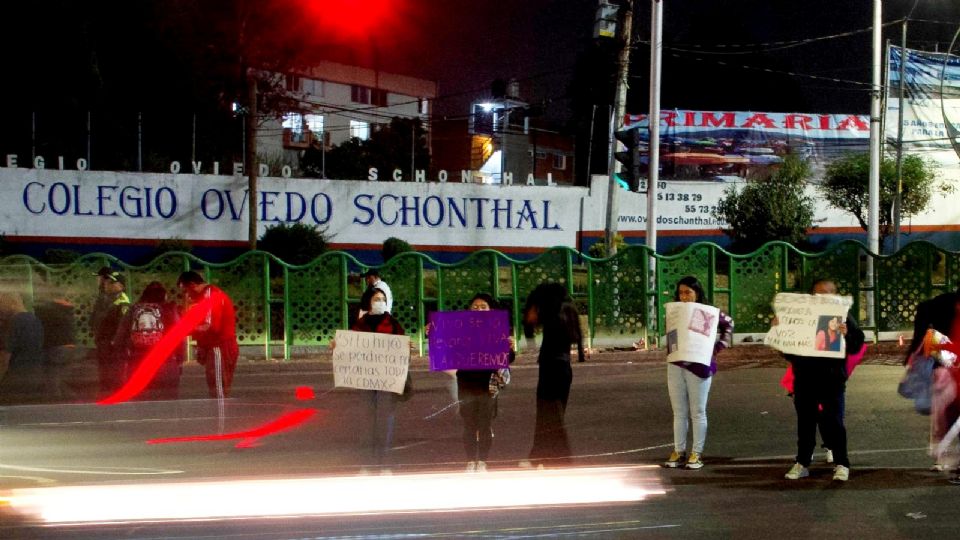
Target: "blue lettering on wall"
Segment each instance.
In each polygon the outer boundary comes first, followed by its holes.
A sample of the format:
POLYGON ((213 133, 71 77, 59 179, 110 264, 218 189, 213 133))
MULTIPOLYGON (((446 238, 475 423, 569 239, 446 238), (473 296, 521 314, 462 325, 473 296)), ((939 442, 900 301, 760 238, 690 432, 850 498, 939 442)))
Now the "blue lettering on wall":
POLYGON ((364 220, 359 217, 354 217, 353 222, 354 223, 362 225, 370 225, 375 218, 376 214, 371 208, 360 203, 362 202, 367 203, 372 201, 373 196, 369 194, 359 194, 354 199, 354 206, 365 213, 367 217, 364 220))
POLYGON ((200 204, 201 208, 201 212, 206 219, 211 220, 218 220, 223 214, 225 210, 225 206, 222 195, 217 189, 209 189, 202 194, 200 204), (215 207, 215 211, 211 214, 211 204, 215 207), (214 203, 208 203, 212 199, 214 203))

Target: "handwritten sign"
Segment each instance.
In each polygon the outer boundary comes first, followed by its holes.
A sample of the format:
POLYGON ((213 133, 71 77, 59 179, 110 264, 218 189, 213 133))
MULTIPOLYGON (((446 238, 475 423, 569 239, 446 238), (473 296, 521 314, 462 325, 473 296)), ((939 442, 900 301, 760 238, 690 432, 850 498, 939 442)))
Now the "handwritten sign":
POLYGON ((765 344, 786 354, 802 356, 830 358, 844 358, 846 346, 844 338, 838 327, 845 322, 847 314, 853 302, 850 296, 800 294, 792 293, 780 293, 775 296, 773 307, 779 323, 771 327, 764 339, 765 344))
POLYGON ((509 367, 509 356, 510 350, 509 339, 510 331, 508 313, 502 310, 490 311, 462 311, 434 312, 430 314, 429 353, 430 369, 436 371, 453 369, 476 370, 493 370, 509 367))
POLYGON ((334 387, 345 387, 358 389, 387 391, 402 394, 409 366, 410 354, 409 337, 405 336, 345 330, 337 330, 335 338, 336 344, 333 354, 334 387))
POLYGON ((717 333, 717 326, 719 318, 719 309, 713 306, 706 305, 693 302, 670 302, 665 305, 665 319, 668 362, 687 361, 706 365, 710 365, 712 359, 717 333))

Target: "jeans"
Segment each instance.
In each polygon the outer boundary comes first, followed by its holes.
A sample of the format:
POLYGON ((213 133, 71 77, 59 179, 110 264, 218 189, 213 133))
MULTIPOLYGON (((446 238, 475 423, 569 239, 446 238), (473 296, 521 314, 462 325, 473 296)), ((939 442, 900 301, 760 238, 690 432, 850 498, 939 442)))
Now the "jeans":
POLYGON ((692 452, 702 453, 705 443, 707 428, 706 404, 713 377, 701 378, 685 368, 669 363, 667 369, 668 388, 673 414, 674 440, 674 449, 679 453, 686 453, 689 424, 692 424, 693 439, 692 452))
POLYGON ((384 465, 389 451, 392 447, 394 434, 397 394, 386 391, 365 391, 367 395, 367 412, 370 423, 369 448, 374 465, 384 465))

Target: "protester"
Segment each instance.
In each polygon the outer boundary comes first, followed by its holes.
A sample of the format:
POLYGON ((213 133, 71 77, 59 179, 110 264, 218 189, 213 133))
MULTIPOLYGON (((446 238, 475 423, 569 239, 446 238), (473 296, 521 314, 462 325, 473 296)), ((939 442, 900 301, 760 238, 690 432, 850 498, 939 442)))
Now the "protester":
POLYGON ((521 461, 521 466, 544 466, 544 460, 551 460, 552 464, 569 461, 570 451, 564 420, 572 380, 571 357, 571 346, 576 345, 579 361, 584 358, 583 339, 578 312, 563 285, 556 283, 544 283, 536 287, 528 296, 524 310, 524 332, 527 337, 533 337, 536 327, 542 328, 542 339, 538 357, 539 368, 537 390, 536 424, 533 443, 528 460, 521 461))
MULTIPOLYGON (((713 376, 717 370, 717 353, 727 347, 732 341, 734 322, 728 315, 720 311, 716 324, 716 339, 709 365, 691 361, 668 362, 667 375, 668 388, 673 414, 674 449, 663 466, 670 468, 685 467, 689 469, 699 469, 703 467, 702 455, 707 431, 707 420, 706 407, 713 376), (692 448, 688 458, 686 454, 688 432, 692 424, 692 448)), ((686 276, 677 283, 674 296, 674 301, 706 304, 706 295, 700 282, 694 276, 686 276)))
MULTIPOLYGON (((396 405, 398 401, 398 394, 389 391, 365 390, 367 410, 371 424, 368 446, 374 463, 380 467, 384 467, 388 452, 392 446, 395 425, 396 405)), ((369 311, 349 328, 354 331, 399 335, 405 335, 403 327, 389 312, 387 308, 386 295, 380 289, 374 289, 370 296, 369 311)), ((390 469, 382 468, 381 473, 390 474, 390 469)), ((336 343, 331 341, 331 349, 335 349, 336 343)), ((408 382, 410 376, 408 371, 408 382)))
POLYGON ((116 349, 112 343, 120 321, 127 312, 130 302, 125 290, 125 277, 120 272, 104 267, 97 273, 100 284, 100 293, 91 316, 91 321, 96 349, 99 380, 99 398, 103 398, 112 394, 121 387, 125 380, 125 359, 122 352, 116 349))
MULTIPOLYGON (((468 462, 466 472, 485 472, 487 468, 487 461, 493 440, 492 422, 497 410, 497 400, 501 384, 509 380, 509 370, 471 370, 457 369, 456 374, 457 390, 460 403, 459 410, 463 423, 463 442, 468 462)), ((500 308, 492 296, 480 292, 471 299, 468 308, 473 311, 490 311, 500 308)), ((510 364, 514 359, 514 341, 510 337, 510 364)))
MULTIPOLYGON (((847 375, 845 358, 784 354, 786 360, 790 362, 794 376, 794 405, 797 416, 797 451, 796 462, 785 475, 786 479, 795 480, 809 476, 809 468, 816 445, 816 432, 819 418, 825 446, 832 451, 835 465, 833 477, 834 481, 847 481, 850 473, 850 465, 847 453, 847 439, 843 415, 843 405, 847 375)), ((864 334, 853 317, 847 313, 845 322, 838 325, 838 332, 845 337, 846 344, 845 351, 848 356, 860 351, 864 342, 864 334)), ((812 289, 812 294, 837 295, 836 283, 828 279, 822 279, 815 282, 812 289)), ((775 317, 772 324, 777 325, 779 320, 775 317)))
POLYGON ((68 400, 74 398, 67 382, 67 372, 70 366, 74 364, 80 350, 76 344, 76 327, 75 316, 76 306, 56 289, 45 287, 42 291, 42 298, 35 308, 35 312, 43 327, 44 383, 47 397, 55 401, 68 400))
POLYGON ((43 328, 38 318, 24 307, 23 299, 18 293, 2 292, 0 296, 0 328, 4 329, 1 335, 3 341, 0 345, 0 403, 11 404, 38 402, 42 394, 43 358, 43 328))
POLYGON ((187 309, 200 302, 209 302, 209 306, 205 309, 203 321, 190 332, 196 343, 196 361, 204 367, 209 396, 215 398, 222 399, 229 396, 239 355, 239 348, 236 333, 236 314, 233 302, 225 292, 216 286, 206 283, 202 276, 194 271, 185 271, 178 277, 177 286, 183 293, 188 303, 187 309))
MULTIPOLYGON (((113 345, 118 350, 124 352, 128 376, 134 372, 155 348, 162 338, 175 327, 179 319, 176 304, 167 301, 167 291, 161 283, 154 281, 147 285, 137 302, 132 305, 118 326, 113 345)), ((182 366, 185 356, 184 343, 182 342, 164 360, 141 395, 142 399, 176 400, 179 396, 179 388, 182 366)))
MULTIPOLYGON (((923 302, 918 305, 914 320, 914 332, 910 347, 907 352, 907 358, 922 346, 928 329, 935 330, 948 338, 951 343, 941 347, 960 356, 960 291, 959 287, 955 292, 945 293, 923 302)), ((947 368, 939 363, 934 363, 930 420, 930 443, 931 451, 938 446, 950 428, 960 417, 960 370, 947 368)), ((940 455, 936 455, 937 460, 931 469, 939 471, 949 468, 940 455)), ((949 481, 960 484, 960 468, 956 468, 949 481)), ((936 350, 939 346, 933 345, 929 348, 936 350)))
MULTIPOLYGON (((372 291, 373 289, 377 289, 381 291, 385 297, 386 307, 386 311, 393 314, 393 296, 390 288, 387 283, 381 279, 378 268, 370 267, 364 275, 365 282, 367 285, 367 291, 372 291)), ((361 308, 361 317, 364 313, 363 307, 361 308)))

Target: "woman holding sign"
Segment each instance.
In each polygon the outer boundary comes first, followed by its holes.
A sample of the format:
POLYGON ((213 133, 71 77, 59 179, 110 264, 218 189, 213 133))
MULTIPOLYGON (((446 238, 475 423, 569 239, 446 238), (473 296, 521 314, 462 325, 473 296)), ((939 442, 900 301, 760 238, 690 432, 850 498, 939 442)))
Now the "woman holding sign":
MULTIPOLYGON (((667 372, 668 390, 673 411, 674 449, 663 466, 669 468, 684 467, 695 470, 703 467, 702 456, 707 429, 706 405, 713 375, 717 370, 716 354, 727 347, 732 338, 734 324, 731 317, 711 306, 703 305, 707 309, 695 310, 683 328, 671 329, 668 324, 668 361, 667 372), (680 339, 676 335, 683 331, 690 342, 694 335, 709 335, 715 333, 716 337, 711 349, 706 349, 704 357, 709 356, 709 362, 693 361, 691 357, 681 354, 677 359, 673 351, 680 339), (688 432, 692 423, 692 448, 690 454, 686 456, 688 432)), ((686 276, 677 283, 674 296, 675 302, 705 304, 705 292, 700 282, 694 276, 686 276)))
MULTIPOLYGON (((370 445, 374 462, 379 466, 383 466, 387 452, 392 446, 395 422, 396 404, 400 396, 393 392, 381 390, 365 390, 369 394, 368 409, 372 423, 371 428, 370 445)), ((369 307, 364 303, 367 312, 349 328, 354 331, 399 335, 404 335, 405 331, 401 325, 387 310, 386 294, 382 290, 374 288, 369 297, 369 307)), ((389 468, 382 471, 389 474, 389 468)), ((407 377, 408 381, 410 376, 408 371, 407 377)))
MULTIPOLYGON (((847 380, 846 359, 843 354, 827 356, 830 348, 822 347, 819 337, 814 342, 813 351, 805 354, 784 353, 785 359, 790 362, 794 376, 794 405, 797 417, 797 451, 796 462, 784 476, 789 480, 796 480, 809 476, 809 469, 816 444, 816 433, 819 420, 825 446, 832 451, 835 465, 833 477, 834 481, 847 481, 849 477, 849 462, 847 452, 847 440, 843 417, 845 385, 847 380)), ((853 317, 847 314, 843 322, 828 323, 827 331, 833 330, 841 335, 847 356, 859 352, 864 342, 864 334, 853 317)), ((815 295, 827 295, 835 300, 842 300, 837 294, 837 286, 833 280, 822 279, 815 282, 811 292, 815 295)), ((779 309, 772 322, 772 326, 789 325, 789 321, 781 321, 781 316, 796 320, 800 318, 789 314, 789 310, 784 306, 779 309)), ((809 305, 825 304, 821 299, 812 298, 809 305)))
MULTIPOLYGON (((456 376, 460 405, 459 410, 463 423, 463 442, 468 461, 467 472, 483 472, 487 470, 486 463, 493 440, 492 421, 496 414, 497 398, 500 389, 509 379, 509 369, 489 370, 475 370, 457 369, 456 376)), ((499 309, 491 295, 480 293, 472 298, 469 305, 470 311, 488 311, 499 309)), ((509 337, 511 351, 509 359, 511 364, 514 359, 514 345, 512 337, 509 337)))

